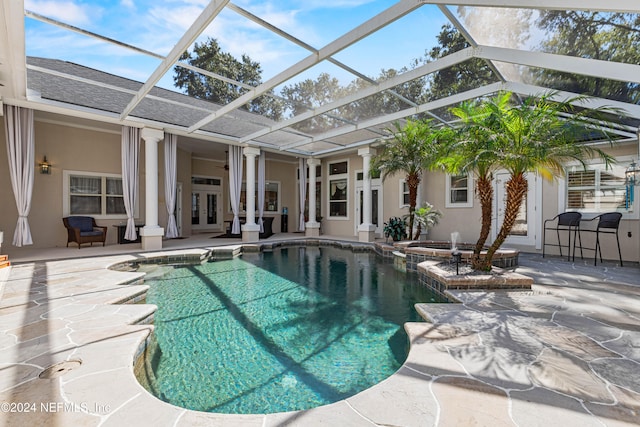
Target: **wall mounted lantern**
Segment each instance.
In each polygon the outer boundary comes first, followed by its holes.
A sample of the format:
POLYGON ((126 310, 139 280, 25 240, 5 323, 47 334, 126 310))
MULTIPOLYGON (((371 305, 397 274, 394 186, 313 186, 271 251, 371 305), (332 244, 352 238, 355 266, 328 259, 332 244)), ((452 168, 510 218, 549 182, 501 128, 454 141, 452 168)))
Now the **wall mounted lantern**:
POLYGON ((638 178, 640 178, 640 168, 635 161, 632 161, 625 171, 625 181, 626 185, 635 186, 638 182, 638 178))
POLYGON ((43 160, 40 164, 39 162, 40 170, 41 174, 50 174, 51 172, 51 165, 47 160, 46 155, 45 155, 43 160))

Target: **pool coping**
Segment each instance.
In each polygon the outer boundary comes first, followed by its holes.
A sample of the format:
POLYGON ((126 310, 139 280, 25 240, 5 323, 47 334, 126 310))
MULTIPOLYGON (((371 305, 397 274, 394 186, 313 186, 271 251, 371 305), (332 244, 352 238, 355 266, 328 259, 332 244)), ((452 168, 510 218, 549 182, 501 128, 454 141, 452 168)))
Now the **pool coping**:
MULTIPOLYGON (((62 425, 88 426, 99 425, 182 426, 203 424, 212 425, 272 426, 285 424, 300 425, 435 425, 441 422, 443 413, 464 413, 480 425, 487 425, 482 420, 514 426, 514 412, 520 411, 532 421, 542 416, 540 405, 548 396, 560 396, 550 388, 537 384, 531 405, 507 395, 491 379, 474 376, 449 352, 457 345, 477 345, 478 336, 459 321, 448 321, 443 317, 464 315, 484 316, 477 308, 471 309, 471 296, 487 292, 454 292, 462 304, 431 304, 419 307, 420 312, 433 323, 409 323, 405 325, 411 344, 408 359, 397 372, 382 382, 345 400, 309 410, 275 414, 237 415, 205 413, 176 407, 154 397, 137 382, 133 370, 135 358, 154 329, 148 322, 156 308, 149 305, 120 303, 132 300, 146 289, 140 273, 110 270, 111 266, 125 262, 141 262, 157 256, 170 258, 180 252, 196 257, 212 249, 198 249, 35 263, 11 267, 2 284, 0 304, 0 364, 5 374, 0 381, 0 401, 14 403, 45 403, 34 411, 4 413, 10 424, 49 425, 54 421, 62 425), (37 376, 50 365, 80 359, 82 363, 57 378, 41 379, 37 376), (472 414, 454 409, 470 399, 477 403, 472 414), (515 403, 517 408, 506 411, 502 409, 515 403)), ((571 407, 571 402, 560 412, 551 407, 555 422, 578 419, 596 421, 619 419, 619 425, 626 425, 625 415, 589 414, 571 407)), ((531 292, 490 293, 493 295, 508 295, 510 300, 534 296, 545 301, 555 298, 550 287, 536 284, 531 292)))

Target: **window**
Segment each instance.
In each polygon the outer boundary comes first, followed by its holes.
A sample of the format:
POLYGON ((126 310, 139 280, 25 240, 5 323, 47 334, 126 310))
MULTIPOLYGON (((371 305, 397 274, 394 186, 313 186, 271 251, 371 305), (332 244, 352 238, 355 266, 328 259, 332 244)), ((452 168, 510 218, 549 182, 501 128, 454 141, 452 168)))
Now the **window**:
POLYGON ((333 163, 329 164, 329 175, 337 175, 346 174, 348 171, 348 165, 347 161, 341 161, 343 162, 333 163))
POLYGON ((221 184, 221 179, 219 178, 201 177, 196 176, 192 176, 191 181, 192 185, 199 185, 216 186, 220 186, 221 184))
POLYGON ((409 206, 410 202, 409 193, 409 188, 405 180, 401 180, 400 183, 400 207, 405 207, 409 206))
MULTIPOLYGON (((280 203, 279 194, 280 182, 265 182, 264 212, 278 212, 280 203)), ((240 198, 240 208, 242 212, 246 211, 246 182, 242 183, 240 198)), ((257 190, 258 186, 256 182, 255 202, 256 204, 256 212, 258 208, 258 195, 257 190)), ((230 211, 231 207, 229 207, 230 211)))
MULTIPOLYGON (((372 169, 371 172, 371 180, 375 180, 380 178, 381 174, 380 170, 376 169, 372 169)), ((360 171, 356 173, 356 180, 359 181, 363 181, 364 179, 364 171, 360 171)))
POLYGON ((347 179, 341 179, 337 180, 330 180, 330 217, 347 217, 347 188, 348 184, 347 179))
POLYGON ((567 210, 572 210, 584 213, 598 213, 618 211, 623 212, 631 211, 631 206, 627 206, 627 190, 625 186, 625 168, 620 165, 614 165, 607 169, 604 164, 589 165, 587 171, 579 167, 571 167, 567 172, 567 210))
POLYGON ((473 181, 471 176, 466 174, 460 175, 452 175, 446 174, 446 200, 445 207, 449 208, 472 207, 473 205, 472 190, 473 181))
POLYGON ((80 172, 64 171, 64 187, 63 192, 65 200, 64 215, 84 215, 120 218, 126 217, 126 212, 124 204, 122 178, 118 175, 108 174, 98 174, 86 172, 80 172))
POLYGON ((330 177, 329 182, 329 218, 348 218, 348 161, 342 161, 328 164, 330 177))

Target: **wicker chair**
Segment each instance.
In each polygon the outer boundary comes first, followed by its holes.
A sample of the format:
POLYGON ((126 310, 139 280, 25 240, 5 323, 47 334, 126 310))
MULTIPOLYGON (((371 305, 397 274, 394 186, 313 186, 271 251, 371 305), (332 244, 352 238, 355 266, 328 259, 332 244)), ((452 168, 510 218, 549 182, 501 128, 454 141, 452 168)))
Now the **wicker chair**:
POLYGON ((97 225, 93 217, 83 216, 72 216, 63 218, 63 222, 68 232, 67 248, 70 242, 77 242, 79 250, 83 243, 91 243, 91 247, 94 242, 102 242, 103 246, 105 246, 107 227, 102 227, 97 225))

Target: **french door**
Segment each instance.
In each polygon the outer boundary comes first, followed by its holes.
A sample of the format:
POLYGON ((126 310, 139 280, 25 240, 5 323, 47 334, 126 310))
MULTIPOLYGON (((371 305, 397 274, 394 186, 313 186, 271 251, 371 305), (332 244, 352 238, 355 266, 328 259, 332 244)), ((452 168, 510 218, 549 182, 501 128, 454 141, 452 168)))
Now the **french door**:
POLYGON ((192 229, 197 230, 222 230, 222 200, 221 193, 217 191, 195 190, 192 192, 191 207, 191 219, 192 229))

